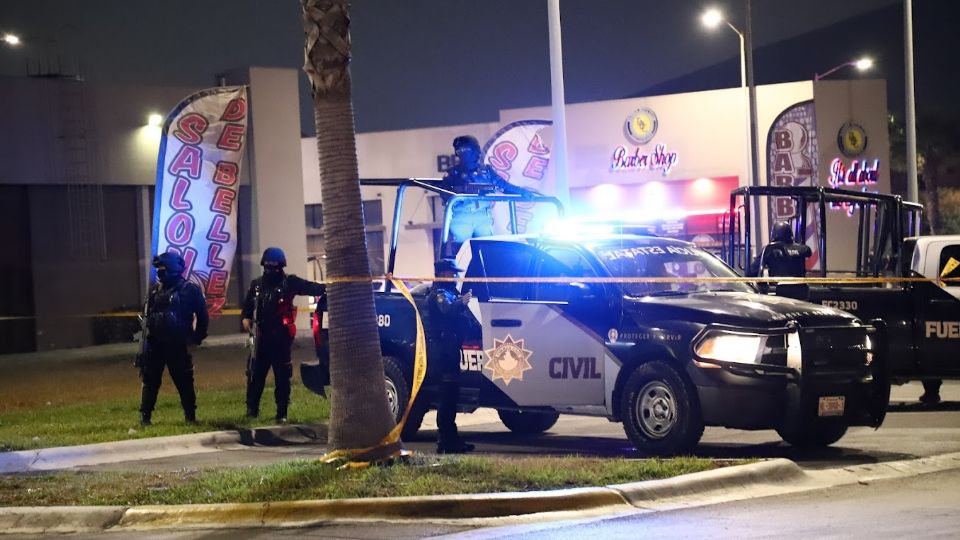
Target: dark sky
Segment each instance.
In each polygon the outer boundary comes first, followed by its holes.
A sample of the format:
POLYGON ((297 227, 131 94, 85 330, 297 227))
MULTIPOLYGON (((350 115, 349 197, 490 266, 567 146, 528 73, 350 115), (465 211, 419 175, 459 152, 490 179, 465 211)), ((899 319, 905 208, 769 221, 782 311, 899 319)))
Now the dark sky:
MULTIPOLYGON (((354 97, 358 132, 495 121, 498 109, 549 104, 550 91, 546 0, 356 0, 353 5, 354 97)), ((297 0, 1 0, 0 30, 21 33, 26 43, 16 50, 0 46, 0 74, 17 75, 49 65, 74 73, 78 63, 86 81, 200 86, 213 84, 216 72, 247 65, 301 67, 303 39, 297 0)), ((623 98, 672 81, 683 81, 728 62, 731 85, 738 84, 738 40, 730 29, 704 30, 698 16, 707 3, 695 0, 561 0, 567 102, 623 98)), ((903 39, 898 17, 900 0, 753 0, 753 33, 757 50, 783 42, 796 42, 817 29, 844 32, 843 21, 881 10, 886 12, 887 27, 867 36, 879 42, 903 39)), ((815 42, 802 45, 816 50, 816 62, 838 64, 870 49, 871 45, 838 47, 822 31, 815 42)), ((955 48, 951 26, 957 19, 951 16, 941 23, 943 35, 917 35, 917 47, 939 54, 955 48)), ((915 4, 916 18, 937 19, 954 10, 955 0, 918 0, 915 4)), ((883 60, 874 76, 889 77, 884 66, 897 66, 888 85, 902 88, 902 56, 883 60)), ((736 25, 744 27, 744 0, 721 0, 709 4, 725 8, 736 25)), ((791 80, 811 77, 810 66, 799 60, 795 73, 776 64, 778 79, 791 80)), ((917 72, 918 86, 935 83, 942 66, 927 63, 929 73, 917 72)), ((308 99, 304 96, 304 131, 313 132, 308 99)), ((757 79, 763 82, 764 63, 757 63, 757 79)))

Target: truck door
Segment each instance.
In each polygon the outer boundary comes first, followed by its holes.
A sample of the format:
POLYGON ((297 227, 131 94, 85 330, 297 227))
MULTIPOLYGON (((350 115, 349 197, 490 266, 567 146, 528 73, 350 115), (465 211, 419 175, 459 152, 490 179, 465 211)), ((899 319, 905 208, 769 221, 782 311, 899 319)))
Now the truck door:
MULTIPOLYGON (((577 320, 568 308, 578 298, 591 298, 589 291, 575 285, 555 283, 553 287, 539 287, 530 283, 489 283, 477 294, 482 319, 484 356, 483 375, 519 406, 604 405, 602 340, 577 320)), ((565 271, 562 264, 533 246, 516 242, 476 242, 486 278, 547 275, 554 276, 565 271)))
POLYGON ((952 281, 960 277, 960 243, 944 242, 929 243, 922 259, 924 277, 940 281, 931 283, 918 283, 915 289, 917 293, 915 300, 917 319, 916 329, 920 361, 921 374, 944 376, 960 376, 960 281, 952 281))

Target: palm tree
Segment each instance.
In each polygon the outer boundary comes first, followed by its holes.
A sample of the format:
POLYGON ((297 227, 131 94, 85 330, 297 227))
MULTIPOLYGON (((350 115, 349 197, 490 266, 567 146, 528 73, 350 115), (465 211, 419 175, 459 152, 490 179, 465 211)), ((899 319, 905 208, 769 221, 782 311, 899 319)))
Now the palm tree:
POLYGON ((350 3, 346 0, 301 0, 305 39, 305 71, 312 85, 324 216, 324 239, 327 261, 330 367, 332 392, 329 443, 332 450, 365 448, 377 445, 395 425, 388 408, 375 308, 369 279, 371 275, 366 250, 351 96, 349 15, 350 3), (346 277, 363 278, 367 280, 336 281, 346 277))

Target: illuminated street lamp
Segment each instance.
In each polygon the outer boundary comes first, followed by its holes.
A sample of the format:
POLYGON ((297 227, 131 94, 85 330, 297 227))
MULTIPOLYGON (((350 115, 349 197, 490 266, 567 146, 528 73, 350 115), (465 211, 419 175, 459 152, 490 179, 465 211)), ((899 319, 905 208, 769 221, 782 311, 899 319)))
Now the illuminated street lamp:
POLYGON ((9 33, 5 33, 2 38, 3 42, 10 46, 15 47, 21 44, 21 39, 17 35, 9 33))
POLYGON ((743 32, 723 17, 722 12, 715 8, 707 9, 702 15, 701 20, 702 24, 707 28, 714 29, 722 23, 726 23, 728 27, 738 35, 740 42, 741 85, 742 88, 746 88, 747 84, 746 78, 745 53, 745 40, 743 32))
POLYGON ((745 94, 744 101, 746 129, 746 161, 745 173, 748 185, 752 186, 755 180, 754 175, 755 166, 754 159, 755 152, 753 147, 751 113, 753 96, 748 87, 746 64, 746 46, 744 33, 725 18, 720 10, 711 7, 702 14, 701 21, 704 26, 711 29, 718 27, 721 23, 725 23, 733 31, 738 35, 740 44, 740 59, 741 87, 745 94))
POLYGON ((163 122, 163 116, 157 113, 153 113, 148 115, 148 126, 153 127, 160 127, 163 122))
POLYGON ((815 74, 814 80, 820 80, 845 67, 854 67, 861 72, 867 71, 873 67, 873 60, 868 57, 862 57, 862 58, 840 64, 828 70, 822 74, 815 74))

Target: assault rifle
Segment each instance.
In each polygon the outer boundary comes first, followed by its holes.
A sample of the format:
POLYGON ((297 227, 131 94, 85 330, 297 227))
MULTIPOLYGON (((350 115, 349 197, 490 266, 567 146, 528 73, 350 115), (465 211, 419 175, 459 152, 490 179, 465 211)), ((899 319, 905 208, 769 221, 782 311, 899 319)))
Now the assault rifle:
POLYGON ((148 292, 148 297, 145 303, 143 312, 138 315, 138 320, 140 324, 140 331, 135 335, 135 339, 139 342, 139 348, 134 360, 134 367, 139 370, 139 374, 142 380, 144 370, 150 353, 148 338, 149 337, 148 316, 151 296, 148 292))

